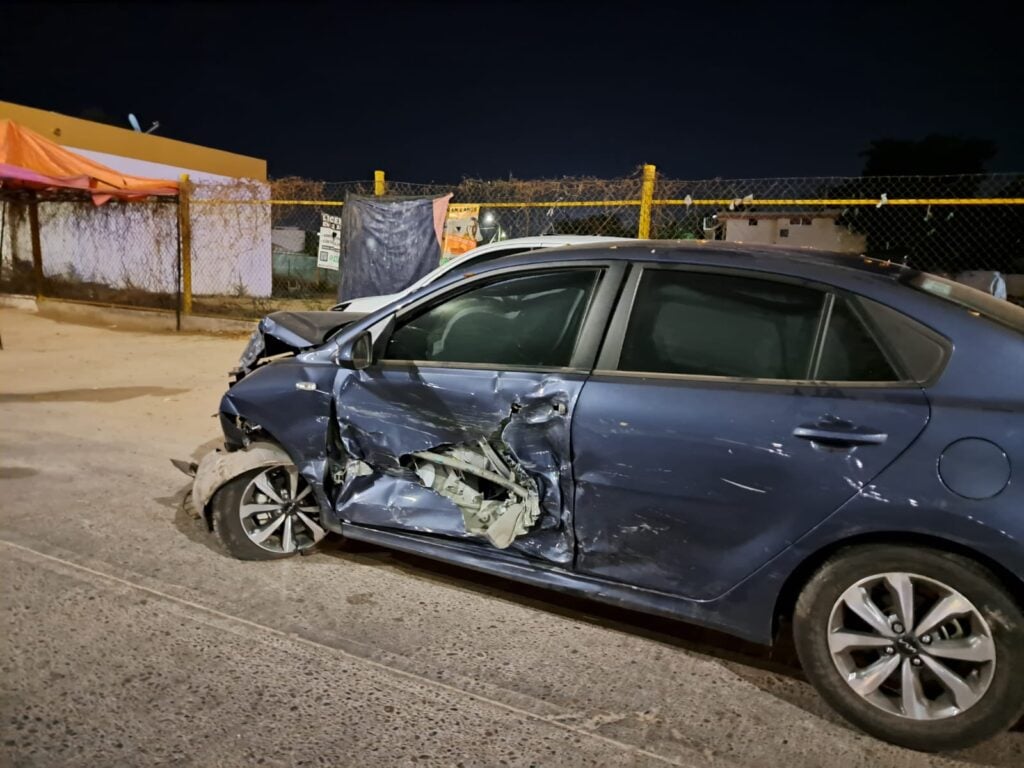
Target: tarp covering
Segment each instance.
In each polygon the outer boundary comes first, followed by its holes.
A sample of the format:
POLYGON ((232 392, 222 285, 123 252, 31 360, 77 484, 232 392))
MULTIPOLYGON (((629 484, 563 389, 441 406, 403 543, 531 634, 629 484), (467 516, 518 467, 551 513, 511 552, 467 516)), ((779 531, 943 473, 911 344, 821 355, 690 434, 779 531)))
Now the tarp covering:
POLYGON ((347 195, 342 217, 341 272, 338 297, 339 301, 362 297, 396 293, 406 288, 438 266, 441 254, 441 236, 445 212, 451 194, 439 197, 402 197, 394 198, 347 195))
POLYGON ((127 175, 72 152, 39 134, 8 119, 0 119, 0 182, 5 187, 36 189, 66 189, 79 190, 89 193, 96 204, 101 204, 112 198, 132 199, 156 195, 177 195, 178 183, 174 181, 145 178, 127 175))

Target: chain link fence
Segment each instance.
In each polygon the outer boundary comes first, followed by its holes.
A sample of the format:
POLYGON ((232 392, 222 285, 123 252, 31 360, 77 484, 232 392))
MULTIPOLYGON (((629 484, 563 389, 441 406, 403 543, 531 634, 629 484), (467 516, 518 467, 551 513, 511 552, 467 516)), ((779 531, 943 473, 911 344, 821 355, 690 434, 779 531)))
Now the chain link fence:
POLYGON ((0 291, 251 319, 277 309, 324 309, 335 302, 339 271, 318 265, 319 236, 326 217, 334 217, 336 227, 348 195, 425 196, 453 195, 451 201, 475 207, 477 244, 537 235, 596 235, 669 239, 707 239, 807 247, 876 256, 951 275, 996 270, 1008 275, 1010 292, 1024 295, 1024 254, 1024 174, 685 180, 656 177, 653 167, 646 166, 627 178, 607 180, 584 178, 533 181, 468 179, 453 185, 384 180, 324 182, 293 178, 264 182, 238 180, 225 184, 188 184, 182 197, 97 205, 76 199, 31 199, 0 189, 0 291), (32 215, 37 219, 39 260, 34 260, 32 215))
POLYGON ((100 207, 78 194, 39 195, 31 192, 0 189, 0 292, 33 295, 113 305, 175 310, 180 296, 177 198, 155 197, 142 202, 111 201, 100 207))
POLYGON ((1024 273, 1024 173, 912 177, 893 176, 708 180, 690 181, 659 179, 652 214, 652 236, 664 238, 707 238, 801 246, 860 253, 906 263, 923 270, 954 275, 970 270, 1024 273))
POLYGON ((549 235, 599 235, 628 238, 637 236, 639 224, 642 181, 640 171, 630 177, 612 180, 588 178, 530 181, 519 180, 497 181, 467 179, 456 185, 431 185, 388 181, 386 188, 387 194, 410 195, 428 195, 453 194, 452 204, 480 204, 479 221, 480 244, 499 239, 549 235))

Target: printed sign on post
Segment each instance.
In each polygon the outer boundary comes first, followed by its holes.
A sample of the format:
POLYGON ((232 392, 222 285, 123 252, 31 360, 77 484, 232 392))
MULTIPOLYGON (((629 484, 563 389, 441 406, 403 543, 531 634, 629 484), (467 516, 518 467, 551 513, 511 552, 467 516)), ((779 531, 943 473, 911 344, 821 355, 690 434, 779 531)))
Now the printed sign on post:
POLYGON ((341 217, 322 212, 322 222, 319 234, 319 241, 317 261, 317 268, 339 270, 341 239, 341 217))
POLYGON ((444 236, 442 248, 442 263, 454 257, 462 254, 476 247, 480 240, 478 221, 480 204, 449 204, 444 229, 444 236))

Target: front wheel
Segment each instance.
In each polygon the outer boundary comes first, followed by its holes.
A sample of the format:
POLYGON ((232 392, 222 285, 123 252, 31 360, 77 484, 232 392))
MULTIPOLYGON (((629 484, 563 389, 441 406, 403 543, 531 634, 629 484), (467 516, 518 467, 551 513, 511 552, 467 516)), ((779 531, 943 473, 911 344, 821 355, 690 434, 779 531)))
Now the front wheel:
POLYGON ((327 534, 320 522, 320 511, 309 485, 293 465, 279 465, 250 470, 232 479, 219 488, 210 501, 212 523, 215 532, 231 555, 243 560, 273 560, 291 556, 314 547, 327 534))
POLYGON ((874 736, 909 748, 928 751, 959 749, 981 742, 1013 725, 1024 711, 1024 618, 1018 605, 991 572, 969 559, 937 550, 887 545, 867 545, 838 553, 811 578, 798 599, 793 622, 796 648, 805 673, 819 692, 841 715, 874 736))

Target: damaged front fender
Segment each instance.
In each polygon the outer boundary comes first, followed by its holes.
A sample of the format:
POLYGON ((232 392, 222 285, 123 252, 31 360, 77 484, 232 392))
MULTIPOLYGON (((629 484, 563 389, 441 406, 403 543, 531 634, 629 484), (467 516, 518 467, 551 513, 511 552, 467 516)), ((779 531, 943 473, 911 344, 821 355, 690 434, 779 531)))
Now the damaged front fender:
POLYGON ((288 454, 277 444, 265 442, 252 443, 247 449, 230 452, 215 450, 205 455, 197 466, 192 488, 191 503, 188 508, 191 515, 197 518, 201 517, 208 503, 219 488, 232 479, 252 469, 293 463, 288 454))

